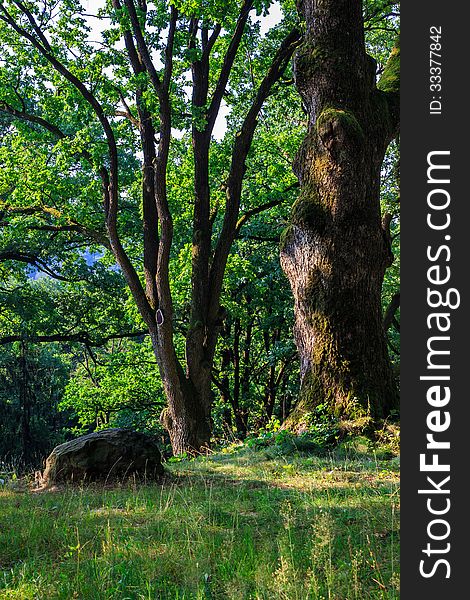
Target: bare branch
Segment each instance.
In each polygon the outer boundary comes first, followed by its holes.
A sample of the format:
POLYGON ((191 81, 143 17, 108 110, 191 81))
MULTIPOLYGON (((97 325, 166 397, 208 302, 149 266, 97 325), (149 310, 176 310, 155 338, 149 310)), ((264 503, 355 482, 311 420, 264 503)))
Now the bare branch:
POLYGON ((389 304, 385 312, 383 319, 383 326, 385 331, 387 331, 396 319, 395 317, 396 313, 400 306, 400 292, 398 292, 393 295, 389 304))
MULTIPOLYGON (((241 228, 251 217, 264 211, 279 205, 283 202, 284 198, 283 197, 276 199, 249 210, 241 216, 237 223, 236 228, 236 233, 238 234, 241 228)), ((280 192, 278 193, 282 196, 292 190, 299 187, 299 182, 295 182, 280 192)))
POLYGON ((13 335, 0 337, 0 345, 3 345, 19 341, 27 340, 34 343, 70 342, 75 342, 82 343, 90 347, 99 347, 104 345, 109 341, 117 339, 124 339, 140 337, 144 336, 148 334, 148 330, 141 330, 133 332, 114 334, 93 339, 87 331, 83 331, 71 334, 61 334, 26 336, 17 334, 13 335))
POLYGON ((224 93, 227 85, 230 74, 243 34, 244 30, 249 14, 252 9, 254 4, 253 0, 244 0, 237 22, 236 27, 225 56, 210 106, 208 111, 206 131, 210 134, 213 129, 224 93))

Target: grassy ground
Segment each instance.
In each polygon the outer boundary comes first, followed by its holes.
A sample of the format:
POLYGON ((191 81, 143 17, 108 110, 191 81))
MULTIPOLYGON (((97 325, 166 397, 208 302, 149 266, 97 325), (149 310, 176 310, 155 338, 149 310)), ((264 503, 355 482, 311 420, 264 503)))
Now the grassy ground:
POLYGON ((360 600, 398 598, 399 541, 398 536, 398 459, 378 460, 377 456, 357 449, 316 456, 291 452, 284 456, 271 447, 257 450, 241 447, 206 458, 167 464, 168 476, 163 484, 114 488, 86 487, 36 493, 4 486, 0 490, 0 600, 9 599, 173 599, 360 600))

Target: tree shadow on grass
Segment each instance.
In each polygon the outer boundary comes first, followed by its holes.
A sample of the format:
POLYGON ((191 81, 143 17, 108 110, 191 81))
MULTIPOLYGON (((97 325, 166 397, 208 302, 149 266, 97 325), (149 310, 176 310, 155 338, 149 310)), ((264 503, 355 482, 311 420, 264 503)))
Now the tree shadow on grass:
POLYGON ((320 598, 335 586, 337 598, 352 597, 351 582, 355 581, 361 598, 396 598, 395 571, 398 558, 398 531, 395 484, 359 473, 355 481, 334 480, 336 473, 318 472, 316 483, 307 489, 285 485, 301 473, 283 473, 282 467, 292 463, 263 461, 250 466, 251 470, 260 469, 259 478, 245 466, 234 464, 234 456, 228 458, 170 465, 161 484, 93 485, 69 487, 43 494, 0 494, 0 564, 5 573, 0 590, 18 591, 23 582, 28 581, 52 590, 47 597, 67 599, 78 593, 80 598, 140 598, 146 589, 152 598, 320 598))

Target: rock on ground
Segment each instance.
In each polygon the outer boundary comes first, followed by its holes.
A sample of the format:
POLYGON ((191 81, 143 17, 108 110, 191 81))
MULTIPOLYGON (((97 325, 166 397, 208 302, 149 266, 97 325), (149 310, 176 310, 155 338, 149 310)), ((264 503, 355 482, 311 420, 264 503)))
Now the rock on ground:
POLYGON ((77 482, 95 480, 110 481, 126 478, 132 475, 137 475, 141 478, 155 479, 163 475, 163 467, 161 463, 161 455, 156 443, 151 436, 128 429, 117 429, 104 430, 85 435, 60 445, 53 449, 46 462, 46 466, 43 475, 43 484, 48 485, 68 481, 77 482))

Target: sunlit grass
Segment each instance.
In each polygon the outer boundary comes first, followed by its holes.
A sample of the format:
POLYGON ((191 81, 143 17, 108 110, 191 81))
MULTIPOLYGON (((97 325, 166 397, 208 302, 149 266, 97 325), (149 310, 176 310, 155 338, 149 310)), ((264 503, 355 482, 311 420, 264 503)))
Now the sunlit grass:
POLYGON ((398 598, 398 466, 396 460, 380 461, 373 455, 350 453, 322 456, 275 456, 241 447, 227 453, 167 465, 168 475, 163 484, 114 488, 86 487, 36 493, 5 488, 0 493, 0 599, 31 599, 216 599, 355 600, 398 598))

